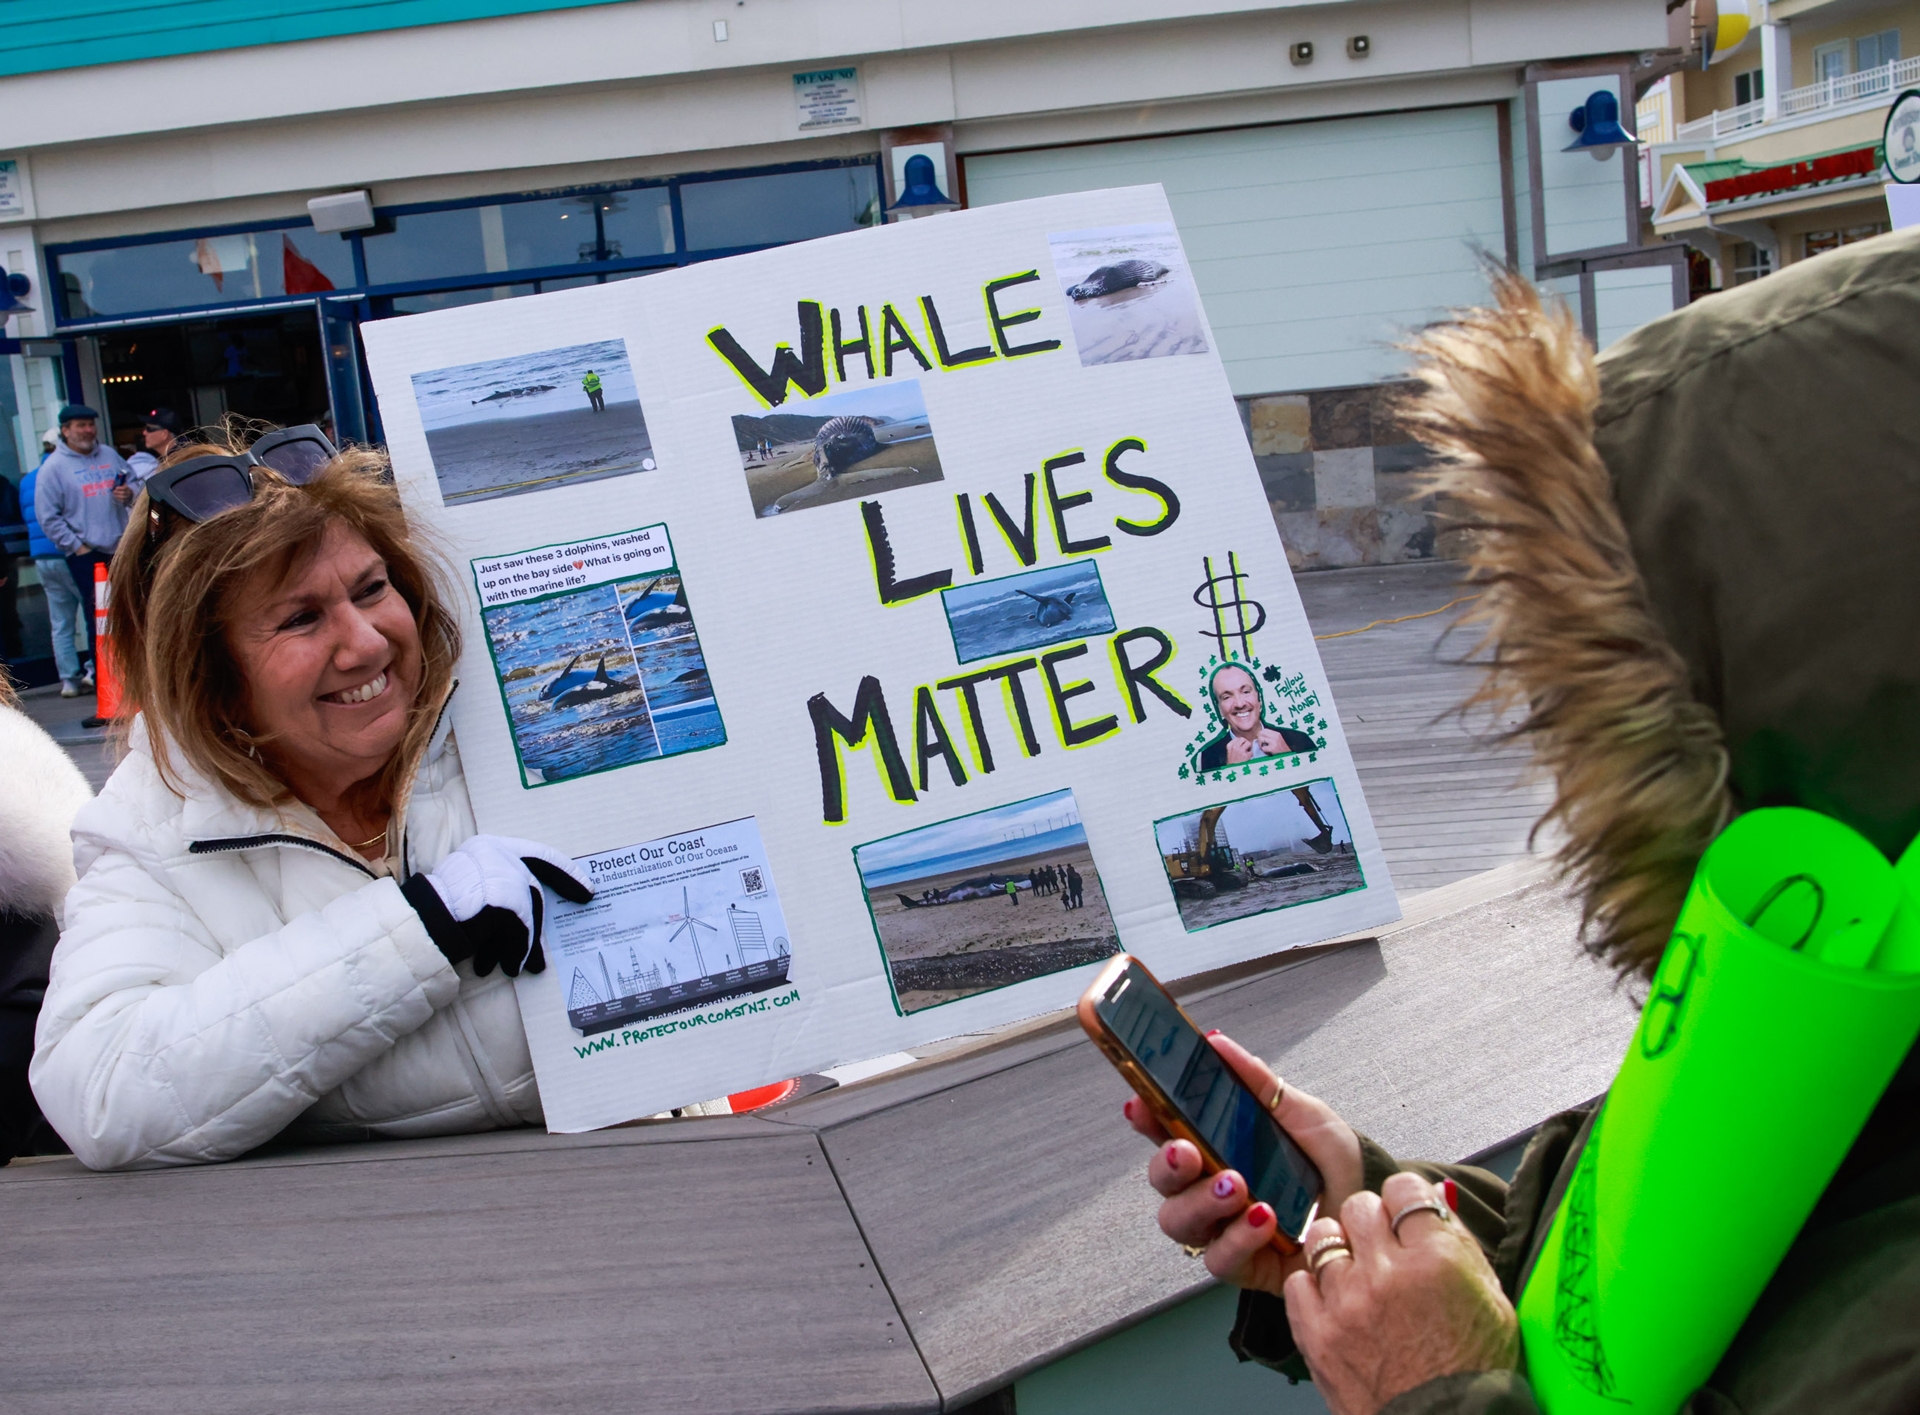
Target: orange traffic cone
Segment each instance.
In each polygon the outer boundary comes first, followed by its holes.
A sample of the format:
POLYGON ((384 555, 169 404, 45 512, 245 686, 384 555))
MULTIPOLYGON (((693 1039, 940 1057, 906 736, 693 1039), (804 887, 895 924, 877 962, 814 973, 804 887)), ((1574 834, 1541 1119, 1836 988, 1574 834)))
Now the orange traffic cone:
POLYGON ((95 638, 94 668, 96 683, 96 713, 83 724, 90 727, 103 725, 116 719, 120 705, 120 693, 113 665, 110 634, 108 628, 110 590, 107 565, 96 562, 94 584, 95 638))

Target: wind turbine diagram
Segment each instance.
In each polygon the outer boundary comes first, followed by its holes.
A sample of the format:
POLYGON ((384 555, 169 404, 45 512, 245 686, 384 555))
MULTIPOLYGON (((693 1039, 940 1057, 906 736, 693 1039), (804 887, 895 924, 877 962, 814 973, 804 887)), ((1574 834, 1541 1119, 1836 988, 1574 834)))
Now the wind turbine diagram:
POLYGON ((704 929, 718 936, 718 927, 692 915, 687 887, 683 885, 683 909, 679 916, 681 923, 669 937, 669 943, 677 942, 683 934, 687 935, 694 952, 700 976, 705 977, 711 975, 704 962, 704 957, 699 943, 698 930, 704 929))

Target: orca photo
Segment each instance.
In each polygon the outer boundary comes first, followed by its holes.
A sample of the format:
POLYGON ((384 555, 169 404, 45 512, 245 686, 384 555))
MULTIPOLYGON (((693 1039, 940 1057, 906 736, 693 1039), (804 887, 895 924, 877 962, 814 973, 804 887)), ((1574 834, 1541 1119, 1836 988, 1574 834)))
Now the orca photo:
POLYGON ((854 852, 898 1009, 903 1015, 1103 959, 1121 949, 1071 790, 1063 790, 894 835, 857 847, 854 852))
POLYGON ((1048 238, 1055 274, 1068 301, 1071 324, 1083 367, 1171 355, 1207 353, 1209 345, 1192 277, 1176 231, 1170 222, 1050 234, 1048 238))
POLYGON ((907 379, 862 388, 731 419, 755 516, 768 517, 944 479, 919 380, 907 379))
POLYGON ((1334 782, 1324 778, 1157 820, 1153 828, 1181 921, 1188 932, 1365 888, 1366 884, 1334 782))
POLYGON ((1116 626, 1104 592, 1098 566, 1090 558, 950 588, 941 593, 958 663, 964 663, 1066 641, 1114 632, 1116 626))
POLYGON ((657 464, 623 340, 613 339, 413 374, 413 389, 443 501, 450 506, 551 489, 557 486, 654 470, 657 464))
POLYGON ((665 554, 642 573, 482 608, 482 617, 526 787, 544 785, 725 743, 726 735, 680 574, 663 535, 658 540, 665 554))

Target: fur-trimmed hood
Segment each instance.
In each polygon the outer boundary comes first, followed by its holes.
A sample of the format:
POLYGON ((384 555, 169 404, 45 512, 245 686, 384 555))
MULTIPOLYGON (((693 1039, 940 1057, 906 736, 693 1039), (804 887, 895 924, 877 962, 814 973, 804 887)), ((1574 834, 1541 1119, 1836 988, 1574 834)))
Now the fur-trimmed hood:
POLYGON ((0 911, 30 918, 60 915, 60 906, 76 879, 70 831, 75 815, 93 794, 71 758, 35 723, 16 708, 0 705, 0 856, 0 911))
POLYGON ((1558 788, 1547 818, 1567 835, 1559 860, 1584 890, 1590 946, 1625 971, 1650 972, 1664 948, 1700 855, 1733 811, 1801 804, 1847 822, 1893 857, 1920 831, 1920 405, 1920 229, 1860 243, 1691 306, 1624 339, 1598 361, 1564 309, 1547 310, 1517 277, 1496 279, 1496 308, 1465 313, 1414 340, 1419 386, 1402 416, 1446 461, 1430 482, 1475 533, 1469 560, 1490 667, 1477 701, 1525 709, 1519 729, 1558 788))

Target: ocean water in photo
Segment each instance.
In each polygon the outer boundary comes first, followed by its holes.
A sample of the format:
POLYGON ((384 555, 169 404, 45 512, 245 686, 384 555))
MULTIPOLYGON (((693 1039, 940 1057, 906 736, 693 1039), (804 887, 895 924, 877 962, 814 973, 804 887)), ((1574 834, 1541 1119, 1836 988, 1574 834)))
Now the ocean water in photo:
POLYGON ((428 371, 411 376, 423 427, 429 432, 459 425, 496 422, 591 408, 581 382, 589 368, 600 377, 605 404, 638 403, 638 396, 623 340, 615 339, 428 371))
POLYGON ((1017 652, 1025 649, 1113 632, 1116 626, 1095 563, 1081 559, 1070 564, 1006 578, 959 586, 942 593, 958 661, 965 662, 1017 652))
POLYGON ((596 586, 570 594, 488 609, 483 616, 507 704, 514 738, 531 784, 568 779, 725 742, 725 732, 677 572, 669 572, 640 581, 596 586))

